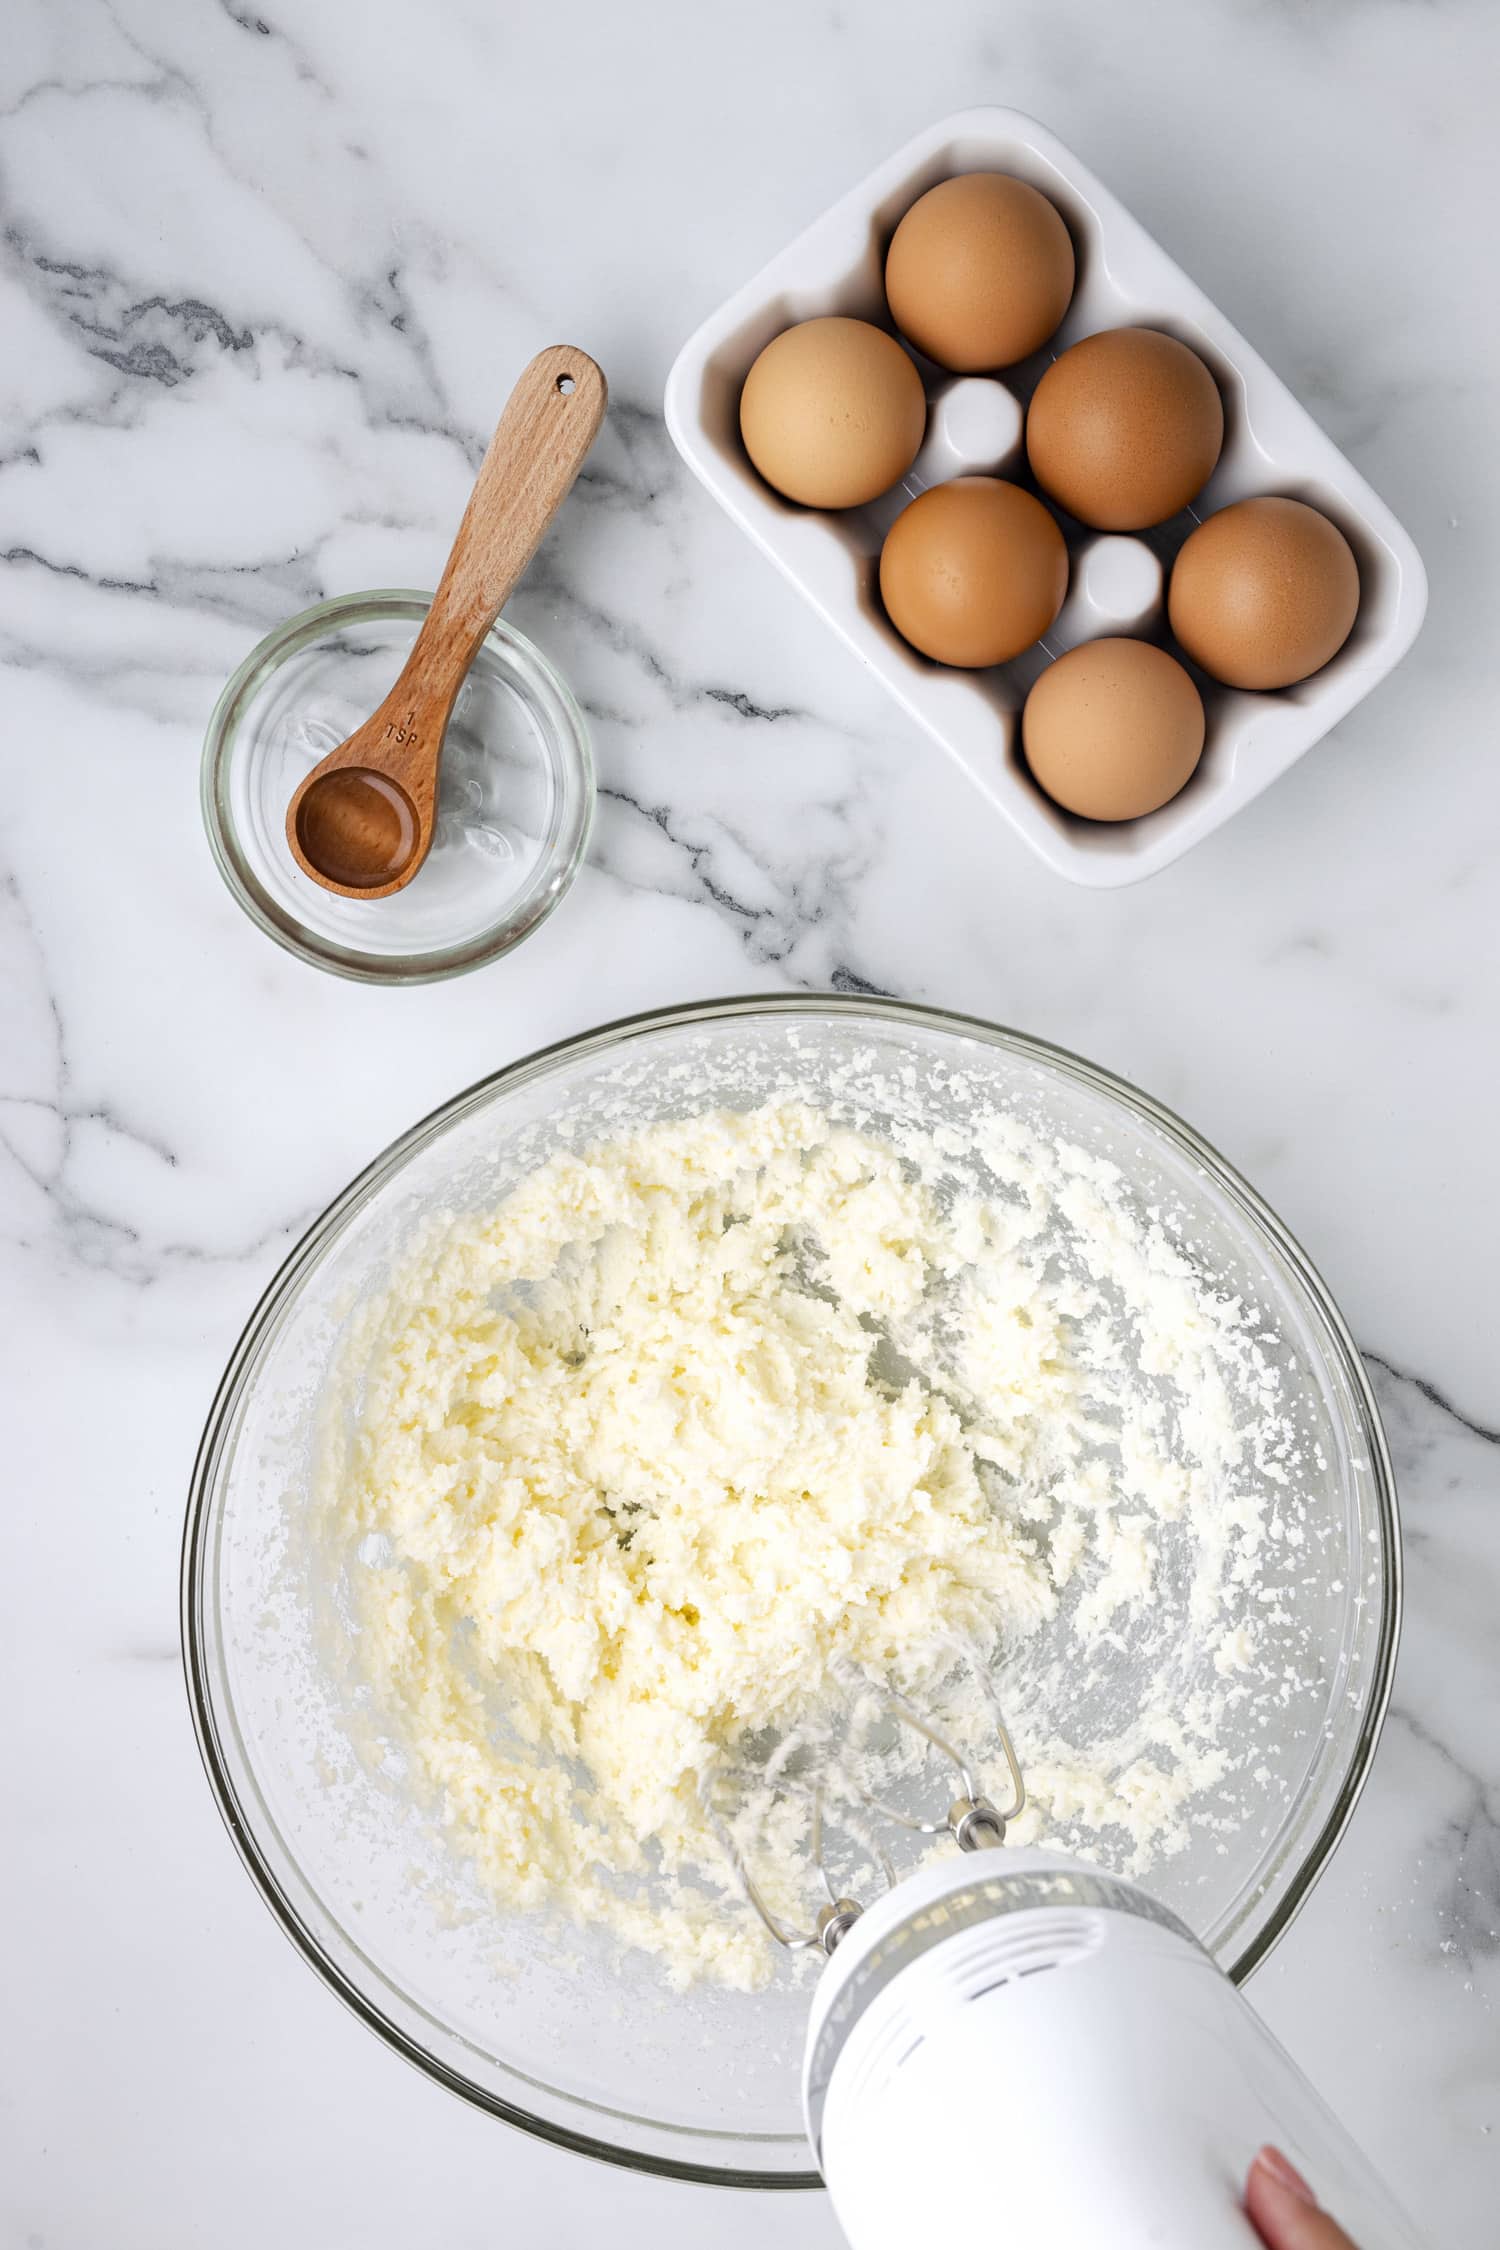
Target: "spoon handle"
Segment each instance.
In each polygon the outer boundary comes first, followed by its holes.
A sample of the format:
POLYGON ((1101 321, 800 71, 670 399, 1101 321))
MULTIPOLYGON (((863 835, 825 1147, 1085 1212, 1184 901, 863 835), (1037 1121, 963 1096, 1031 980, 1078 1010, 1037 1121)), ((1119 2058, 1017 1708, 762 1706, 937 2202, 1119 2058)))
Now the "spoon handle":
POLYGON ((521 576, 574 481, 604 417, 607 400, 606 377, 591 357, 576 348, 555 344, 538 353, 520 375, 494 432, 427 618, 422 625, 393 696, 404 690, 409 701, 436 699, 445 715, 480 645, 521 576))

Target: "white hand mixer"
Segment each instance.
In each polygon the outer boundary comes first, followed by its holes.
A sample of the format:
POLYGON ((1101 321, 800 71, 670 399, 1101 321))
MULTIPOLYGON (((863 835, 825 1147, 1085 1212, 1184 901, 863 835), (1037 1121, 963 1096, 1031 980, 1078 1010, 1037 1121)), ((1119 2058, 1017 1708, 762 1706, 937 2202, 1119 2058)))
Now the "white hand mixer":
POLYGON ((1252 2156, 1269 2141, 1290 2155, 1362 2250, 1419 2250, 1418 2239, 1355 2144, 1239 1992, 1178 1917, 1132 1883, 1053 1852, 1000 1846, 1024 1803, 1023 1779, 1007 1729, 996 1719, 1011 1786, 1004 1811, 978 1792, 968 1763, 910 1707, 892 1696, 886 1708, 952 1762, 960 1786, 943 1820, 921 1820, 861 1790, 864 1810, 929 1836, 951 1834, 961 1851, 897 1880, 887 1854, 873 1846, 890 1887, 868 1910, 836 1889, 825 1858, 824 1785, 815 1790, 809 1836, 825 1900, 810 1927, 794 1927, 770 1908, 739 1847, 730 1842, 745 1893, 776 1941, 829 1956, 813 2001, 802 2080, 807 2133, 853 2250, 911 2250, 947 2211, 978 2239, 999 2233, 1068 2250, 1249 2250, 1260 2241, 1241 2204, 1252 2156))

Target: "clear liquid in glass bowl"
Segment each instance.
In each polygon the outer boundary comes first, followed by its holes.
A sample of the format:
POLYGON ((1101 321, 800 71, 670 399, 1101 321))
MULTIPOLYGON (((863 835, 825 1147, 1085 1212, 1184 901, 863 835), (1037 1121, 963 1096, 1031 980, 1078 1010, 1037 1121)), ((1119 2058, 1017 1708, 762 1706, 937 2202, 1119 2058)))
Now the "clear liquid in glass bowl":
POLYGON ((328 892, 297 865, 284 835, 287 805, 304 775, 376 710, 394 683, 430 604, 425 594, 394 592, 342 596, 295 617, 259 644, 227 684, 210 724, 201 775, 204 818, 222 874, 241 905, 278 942, 321 967, 368 982, 417 982, 450 975, 498 957, 537 927, 568 889, 586 848, 594 804, 592 759, 584 719, 565 684, 535 647, 501 619, 491 628, 460 691, 445 735, 433 848, 412 882, 387 898, 360 900, 328 892))

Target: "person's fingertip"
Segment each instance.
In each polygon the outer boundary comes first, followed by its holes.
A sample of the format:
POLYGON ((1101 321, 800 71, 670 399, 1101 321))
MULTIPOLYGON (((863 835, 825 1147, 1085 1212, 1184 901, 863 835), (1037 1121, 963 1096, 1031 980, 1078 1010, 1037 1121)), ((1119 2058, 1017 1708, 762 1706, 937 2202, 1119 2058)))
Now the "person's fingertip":
POLYGON ((1258 2151, 1251 2170, 1259 2168, 1274 2181, 1309 2205, 1317 2207, 1317 2198, 1309 2183, 1282 2152, 1268 2143, 1258 2151))

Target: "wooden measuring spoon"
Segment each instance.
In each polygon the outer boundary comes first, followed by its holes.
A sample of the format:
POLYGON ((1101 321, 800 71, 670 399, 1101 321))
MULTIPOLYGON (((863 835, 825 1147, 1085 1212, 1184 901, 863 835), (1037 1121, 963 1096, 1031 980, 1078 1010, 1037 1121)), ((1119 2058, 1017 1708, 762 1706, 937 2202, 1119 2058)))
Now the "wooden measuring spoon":
POLYGON ((607 398, 606 378, 587 353, 554 345, 540 352, 522 372, 494 432, 432 604, 399 677, 373 716, 311 770, 290 800, 286 820, 287 841, 300 868, 329 891, 365 900, 386 897, 406 886, 420 869, 432 845, 442 741, 455 700, 481 645, 572 485, 603 419, 607 398))

